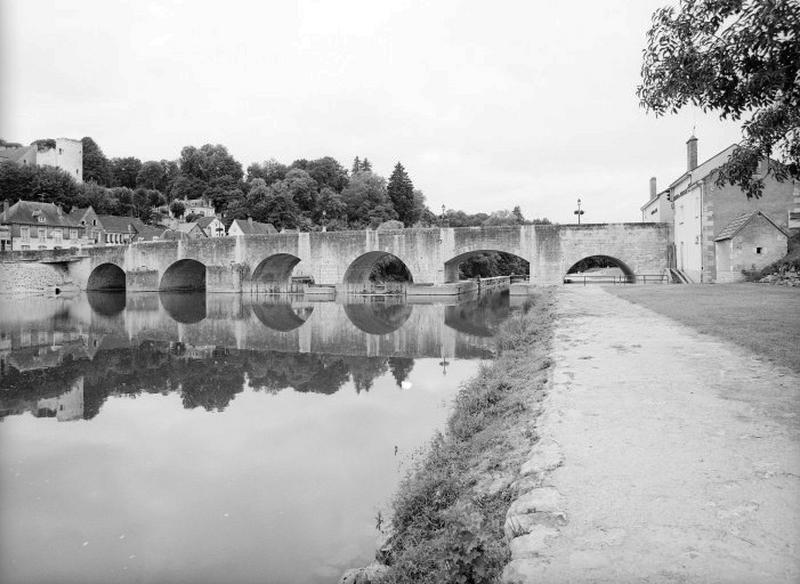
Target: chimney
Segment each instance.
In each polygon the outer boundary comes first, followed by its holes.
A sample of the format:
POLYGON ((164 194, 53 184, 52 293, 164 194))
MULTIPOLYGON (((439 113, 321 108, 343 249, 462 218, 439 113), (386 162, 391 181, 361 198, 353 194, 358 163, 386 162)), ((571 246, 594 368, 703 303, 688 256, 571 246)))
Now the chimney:
POLYGON ((695 169, 698 165, 698 160, 697 139, 693 134, 687 142, 687 171, 691 171, 695 169))
POLYGON ((60 205, 56 205, 57 213, 59 217, 61 217, 63 213, 62 208, 60 205))
POLYGON ((8 199, 5 199, 3 203, 3 215, 4 219, 5 219, 9 210, 9 203, 8 199))
POLYGON ((656 177, 651 177, 650 180, 650 198, 651 200, 655 198, 657 193, 657 181, 656 177))
POLYGON ((248 223, 251 227, 253 225, 253 221, 252 217, 248 216, 248 223))

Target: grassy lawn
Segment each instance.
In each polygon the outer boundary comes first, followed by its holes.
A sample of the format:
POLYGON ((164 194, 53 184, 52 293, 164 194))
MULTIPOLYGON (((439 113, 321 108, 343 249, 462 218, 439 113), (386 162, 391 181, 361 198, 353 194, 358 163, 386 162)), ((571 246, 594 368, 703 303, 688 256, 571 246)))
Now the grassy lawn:
POLYGON ((779 364, 800 372, 800 289, 760 284, 743 283, 720 285, 672 285, 606 286, 606 290, 620 297, 660 313, 700 331, 740 345, 779 364))

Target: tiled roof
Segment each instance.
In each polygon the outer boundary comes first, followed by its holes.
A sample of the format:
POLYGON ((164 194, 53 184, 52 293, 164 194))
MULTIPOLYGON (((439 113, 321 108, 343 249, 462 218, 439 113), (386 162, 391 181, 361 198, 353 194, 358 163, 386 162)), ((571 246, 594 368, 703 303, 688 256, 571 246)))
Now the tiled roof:
POLYGON ((209 216, 211 217, 202 217, 197 219, 196 222, 201 228, 205 230, 215 219, 218 219, 214 216, 209 216))
POLYGON ((161 238, 166 230, 166 228, 158 226, 145 225, 143 224, 141 228, 137 233, 134 239, 137 241, 151 241, 157 238, 161 238))
POLYGON ((768 216, 761 211, 755 210, 757 211, 748 211, 737 216, 728 223, 716 236, 715 241, 720 241, 733 238, 747 223, 757 215, 760 215, 770 223, 777 229, 783 233, 786 234, 785 230, 768 216))
POLYGON ((197 222, 192 222, 188 223, 178 223, 174 229, 178 231, 184 233, 190 233, 193 229, 197 228, 203 231, 200 227, 197 222))
POLYGON ((691 182, 694 183, 704 178, 727 162, 737 145, 733 144, 723 150, 702 163, 692 170, 682 174, 669 185, 668 189, 672 188, 682 181, 686 176, 691 176, 691 182))
POLYGON ((112 233, 126 233, 130 232, 129 225, 134 232, 141 230, 144 226, 144 223, 138 218, 109 215, 98 215, 98 224, 106 231, 112 233))
POLYGON ((65 227, 78 227, 79 225, 67 214, 63 212, 59 213, 59 207, 54 204, 31 201, 25 201, 21 200, 10 207, 8 211, 2 214, 2 222, 5 223, 58 226, 65 227), (46 220, 38 221, 41 216, 46 220))
POLYGON ((21 159, 31 151, 36 149, 35 145, 25 147, 4 147, 0 148, 0 162, 5 161, 10 161, 15 162, 21 159))
POLYGON ((247 235, 264 234, 274 234, 278 232, 273 225, 268 223, 262 223, 255 221, 235 219, 233 223, 238 225, 242 232, 247 235))

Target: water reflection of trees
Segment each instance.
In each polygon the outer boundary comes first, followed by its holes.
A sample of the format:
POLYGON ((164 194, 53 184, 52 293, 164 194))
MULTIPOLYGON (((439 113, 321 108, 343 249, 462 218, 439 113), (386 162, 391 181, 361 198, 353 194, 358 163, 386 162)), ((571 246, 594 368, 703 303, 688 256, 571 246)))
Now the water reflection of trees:
POLYGON ((351 380, 357 392, 368 391, 377 378, 390 371, 399 387, 413 368, 414 359, 393 357, 351 357, 306 353, 284 353, 273 351, 236 350, 213 347, 187 347, 181 343, 147 341, 134 348, 119 348, 98 351, 92 359, 67 359, 56 367, 31 371, 19 371, 10 366, 0 380, 3 390, 0 394, 0 418, 28 411, 36 412, 38 401, 65 394, 73 380, 83 377, 83 419, 94 418, 110 396, 135 396, 146 393, 179 394, 186 409, 202 408, 207 411, 223 412, 244 388, 247 380, 254 389, 275 393, 290 388, 300 392, 333 394, 351 380))

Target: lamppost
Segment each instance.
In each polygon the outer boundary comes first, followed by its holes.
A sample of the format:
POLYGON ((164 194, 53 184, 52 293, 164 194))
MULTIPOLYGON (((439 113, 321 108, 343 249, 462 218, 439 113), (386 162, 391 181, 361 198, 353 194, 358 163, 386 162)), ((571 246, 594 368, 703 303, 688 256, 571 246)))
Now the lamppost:
POLYGON ((446 208, 444 204, 442 204, 441 208, 442 212, 441 215, 440 226, 443 227, 445 226, 446 212, 446 208))
POLYGON ((322 214, 322 232, 326 232, 327 231, 326 222, 326 217, 327 215, 326 210, 323 209, 322 214))
POLYGON ((581 223, 581 217, 584 213, 584 212, 581 208, 581 200, 579 197, 577 200, 577 208, 573 213, 578 216, 577 217, 579 226, 581 223))

